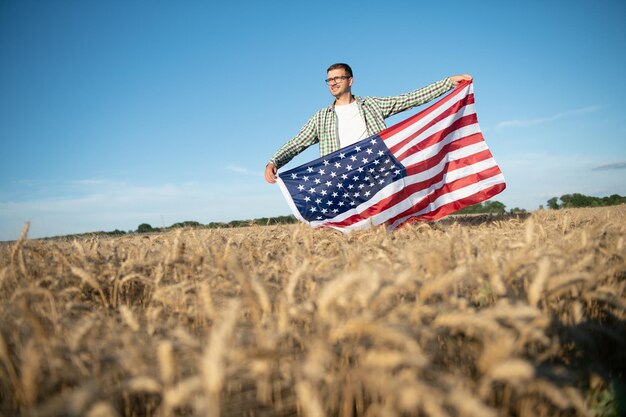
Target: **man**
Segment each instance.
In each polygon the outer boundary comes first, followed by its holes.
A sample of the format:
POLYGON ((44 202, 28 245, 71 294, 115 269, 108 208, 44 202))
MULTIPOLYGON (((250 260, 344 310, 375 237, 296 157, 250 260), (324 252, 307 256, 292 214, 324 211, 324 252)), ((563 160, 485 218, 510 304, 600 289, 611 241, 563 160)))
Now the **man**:
POLYGON ((351 88, 353 84, 353 75, 351 67, 344 63, 338 63, 330 66, 327 71, 327 82, 331 94, 336 98, 333 104, 317 112, 304 126, 300 132, 277 151, 266 166, 265 173, 265 180, 270 183, 275 183, 277 170, 308 147, 316 143, 320 143, 320 155, 323 156, 377 133, 386 128, 384 119, 403 111, 425 103, 445 93, 463 80, 470 80, 471 76, 467 74, 452 76, 412 92, 398 96, 384 97, 360 97, 352 95, 351 88))

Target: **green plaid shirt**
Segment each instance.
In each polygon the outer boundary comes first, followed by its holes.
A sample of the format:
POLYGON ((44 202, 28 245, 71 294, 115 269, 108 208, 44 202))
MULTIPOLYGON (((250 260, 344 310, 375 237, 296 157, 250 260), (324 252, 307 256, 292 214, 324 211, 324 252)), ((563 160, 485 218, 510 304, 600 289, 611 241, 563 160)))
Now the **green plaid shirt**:
MULTIPOLYGON (((355 97, 359 111, 365 122, 369 137, 385 129, 384 119, 403 111, 425 103, 443 94, 454 86, 449 77, 411 92, 397 96, 383 97, 355 97)), ((281 147, 270 160, 279 168, 287 164, 290 160, 310 146, 316 143, 320 144, 320 155, 323 156, 340 149, 340 144, 338 133, 337 119, 333 104, 319 111, 311 117, 298 134, 281 147)))

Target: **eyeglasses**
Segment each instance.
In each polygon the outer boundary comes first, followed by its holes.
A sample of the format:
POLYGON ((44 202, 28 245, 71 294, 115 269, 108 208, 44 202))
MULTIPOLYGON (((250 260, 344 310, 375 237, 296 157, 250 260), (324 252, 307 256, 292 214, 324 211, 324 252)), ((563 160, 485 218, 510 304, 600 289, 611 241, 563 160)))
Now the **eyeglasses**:
POLYGON ((351 78, 351 76, 337 76, 335 77, 326 79, 325 82, 329 85, 334 84, 332 83, 337 83, 343 80, 351 78))

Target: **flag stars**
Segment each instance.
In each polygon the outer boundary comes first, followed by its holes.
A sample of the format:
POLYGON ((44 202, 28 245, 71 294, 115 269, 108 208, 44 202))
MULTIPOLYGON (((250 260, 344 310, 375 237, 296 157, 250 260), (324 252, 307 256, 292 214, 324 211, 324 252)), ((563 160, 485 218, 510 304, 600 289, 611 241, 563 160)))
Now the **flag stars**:
POLYGON ((363 164, 367 164, 368 163, 368 159, 367 158, 363 158, 362 161, 363 164))
POLYGON ((307 191, 312 194, 316 192, 315 188, 312 187, 307 191))
POLYGON ((326 160, 323 161, 323 162, 325 166, 328 166, 329 164, 330 163, 326 160))
POLYGON ((366 151, 367 154, 370 155, 373 153, 373 152, 371 148, 368 148, 366 151))
POLYGON ((330 206, 334 204, 331 200, 329 200, 325 203, 329 206, 330 206))
POLYGON ((356 192, 352 195, 356 198, 360 196, 360 193, 358 192, 356 192))
POLYGON ((317 178, 314 180, 315 184, 320 184, 321 182, 322 181, 318 178, 317 178))
POLYGON ((302 184, 297 187, 299 191, 304 191, 305 188, 302 184))
POLYGON ((360 146, 356 146, 355 148, 356 152, 360 152, 361 151, 361 147, 360 146))
POLYGON ((319 193, 322 193, 320 194, 324 196, 328 193, 327 192, 326 190, 323 190, 319 193))
POLYGON ((298 174, 292 173, 291 176, 292 179, 296 179, 298 178, 297 175, 298 174))
POLYGON ((352 161, 356 161, 357 159, 356 155, 351 156, 350 158, 352 161))
POLYGON ((342 173, 341 178, 345 180, 346 178, 347 180, 348 176, 347 174, 343 174, 342 173))
POLYGON ((345 153, 340 153, 339 155, 340 159, 344 159, 345 157, 345 153))
POLYGON ((384 152, 383 151, 379 151, 377 154, 380 156, 383 156, 384 154, 384 152))
POLYGON ((337 168, 341 168, 341 164, 338 162, 337 162, 333 165, 337 168))
POLYGON ((308 202, 312 199, 308 196, 305 196, 304 199, 305 202, 308 202))
POLYGON ((312 173, 314 171, 312 167, 308 167, 307 170, 307 172, 312 173))
POLYGON ((381 162, 377 159, 376 159, 373 161, 374 165, 379 165, 380 163, 381 162))
POLYGON ((303 181, 305 181, 305 182, 309 180, 309 177, 307 176, 303 176, 303 181))
POLYGON ((324 175, 325 174, 325 170, 324 169, 320 169, 319 172, 320 175, 324 175))
POLYGON ((334 198, 338 196, 338 193, 336 192, 334 192, 330 195, 334 198))
POLYGON ((365 197, 369 197, 371 193, 370 191, 366 191, 364 194, 365 197))
POLYGON ((337 176, 336 172, 331 172, 330 174, 331 178, 335 178, 337 176))
POLYGON ((358 176, 354 176, 353 178, 353 182, 354 180, 355 182, 359 180, 359 177, 358 176))
POLYGON ((352 170, 352 165, 347 165, 346 168, 347 171, 352 170))
POLYGON ((315 207, 311 207, 309 210, 313 213, 317 211, 317 208, 315 207))
POLYGON ((319 198, 318 197, 315 201, 315 203, 319 205, 320 203, 321 205, 322 200, 319 198))

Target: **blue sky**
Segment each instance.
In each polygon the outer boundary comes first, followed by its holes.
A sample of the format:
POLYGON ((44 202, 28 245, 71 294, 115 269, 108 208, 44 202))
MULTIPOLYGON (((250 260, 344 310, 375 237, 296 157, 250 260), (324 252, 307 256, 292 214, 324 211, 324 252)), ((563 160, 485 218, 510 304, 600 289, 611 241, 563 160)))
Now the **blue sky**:
MULTIPOLYGON (((486 140, 507 179, 507 190, 495 198, 510 207, 535 209, 550 197, 575 192, 599 196, 626 193, 626 122, 621 105, 626 89, 623 77, 626 67, 626 1, 422 2, 250 2, 81 1, 15 1, 0 2, 0 240, 16 239, 26 221, 31 221, 31 237, 116 229, 133 230, 142 222, 161 227, 189 219, 203 223, 290 214, 278 186, 266 184, 261 176, 267 159, 319 109, 333 100, 324 84, 325 70, 333 62, 348 62, 355 71, 354 93, 360 95, 393 95, 407 92, 453 74, 472 73, 479 119, 486 140)), ((293 167, 319 156, 314 146, 288 164, 293 167)), ((390 125, 418 111, 414 110, 389 119, 390 125)))

